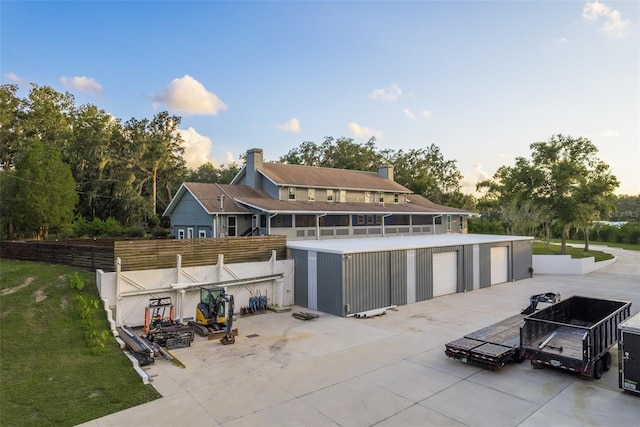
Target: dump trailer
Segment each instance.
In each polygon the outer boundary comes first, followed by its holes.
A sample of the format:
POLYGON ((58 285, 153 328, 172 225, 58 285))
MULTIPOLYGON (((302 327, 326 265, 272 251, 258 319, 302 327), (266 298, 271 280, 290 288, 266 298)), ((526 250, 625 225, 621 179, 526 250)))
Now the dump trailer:
POLYGON ((525 358, 531 360, 532 365, 539 367, 545 365, 579 373, 586 376, 598 379, 611 368, 611 355, 608 351, 618 342, 618 325, 630 315, 631 302, 614 300, 592 298, 580 296, 573 296, 526 317, 520 331, 520 340, 525 358))
POLYGON ((631 392, 640 394, 640 311, 623 322, 619 325, 620 335, 618 345, 619 387, 624 390, 631 392))
POLYGON ((445 354, 451 358, 493 370, 501 368, 509 361, 521 362, 523 360, 520 344, 520 328, 526 316, 536 312, 538 303, 554 303, 560 299, 560 294, 552 293, 546 293, 531 296, 529 305, 518 314, 509 317, 503 320, 466 335, 445 345, 445 354))

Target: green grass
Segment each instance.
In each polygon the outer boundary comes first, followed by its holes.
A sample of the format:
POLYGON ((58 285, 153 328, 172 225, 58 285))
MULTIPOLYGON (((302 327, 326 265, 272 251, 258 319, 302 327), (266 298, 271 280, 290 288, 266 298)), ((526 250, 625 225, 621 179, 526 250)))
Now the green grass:
MULTIPOLYGON (((581 258, 594 257, 595 262, 603 261, 613 259, 613 255, 600 251, 590 250, 587 252, 583 251, 584 247, 580 247, 566 246, 566 255, 571 255, 572 258, 581 258)), ((559 255, 561 250, 560 245, 553 242, 550 244, 545 246, 544 242, 537 241, 533 241, 533 255, 559 255)))
MULTIPOLYGON (((589 241, 589 246, 593 245, 606 246, 613 248, 619 248, 627 250, 631 250, 640 251, 640 244, 619 243, 611 242, 589 241)), ((567 243, 576 244, 584 246, 584 240, 567 240, 567 243)), ((554 243, 560 243, 560 239, 550 239, 554 243)))
POLYGON ((90 348, 86 334, 88 321, 99 332, 108 330, 108 323, 101 307, 94 310, 83 320, 81 316, 81 302, 77 299, 78 294, 86 299, 98 297, 94 272, 79 271, 87 286, 81 291, 70 288, 67 276, 76 271, 71 267, 12 260, 0 259, 0 385, 0 426, 72 426, 161 397, 151 385, 144 385, 110 334, 103 349, 90 348))

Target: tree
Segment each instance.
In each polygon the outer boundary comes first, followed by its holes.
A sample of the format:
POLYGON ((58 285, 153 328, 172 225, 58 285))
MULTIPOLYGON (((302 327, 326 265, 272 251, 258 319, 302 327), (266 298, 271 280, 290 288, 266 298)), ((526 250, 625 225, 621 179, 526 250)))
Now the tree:
POLYGON ((14 161, 19 140, 19 129, 18 127, 19 113, 21 101, 16 95, 19 85, 11 84, 0 86, 0 168, 6 172, 14 165, 14 161))
POLYGON ((69 224, 74 216, 74 208, 78 200, 75 188, 75 184, 69 166, 62 162, 60 153, 56 147, 43 144, 38 138, 27 142, 28 146, 17 160, 15 172, 6 177, 14 179, 6 200, 11 207, 9 220, 17 233, 31 233, 37 239, 45 239, 51 230, 69 224))

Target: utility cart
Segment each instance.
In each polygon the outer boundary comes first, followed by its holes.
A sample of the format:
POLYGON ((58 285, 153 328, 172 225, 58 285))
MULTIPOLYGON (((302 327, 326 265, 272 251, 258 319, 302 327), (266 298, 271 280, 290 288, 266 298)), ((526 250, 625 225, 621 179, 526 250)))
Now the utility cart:
POLYGON ((630 317, 619 325, 620 337, 618 344, 619 387, 624 390, 640 394, 640 311, 634 315, 630 317))
POLYGON ((518 314, 509 317, 503 320, 466 335, 445 345, 445 354, 451 358, 493 370, 501 368, 509 361, 521 362, 523 360, 520 344, 520 328, 526 316, 535 312, 539 303, 554 303, 560 300, 560 294, 546 293, 531 296, 529 305, 518 314))
POLYGON ((547 365, 575 372, 598 379, 611 368, 611 355, 608 350, 618 342, 618 325, 630 316, 631 302, 601 299, 578 296, 573 296, 526 317, 520 331, 520 340, 525 358, 531 360, 532 365, 537 366, 547 365))

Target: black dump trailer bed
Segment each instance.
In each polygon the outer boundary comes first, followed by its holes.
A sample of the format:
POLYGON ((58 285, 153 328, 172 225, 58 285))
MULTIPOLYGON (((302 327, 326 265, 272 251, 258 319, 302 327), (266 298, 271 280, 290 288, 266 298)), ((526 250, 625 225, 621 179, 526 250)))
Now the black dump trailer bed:
POLYGON ((536 311, 538 302, 553 303, 560 299, 560 295, 551 293, 530 296, 530 305, 517 314, 474 332, 468 334, 463 337, 445 345, 445 354, 451 358, 493 370, 501 368, 511 360, 518 362, 523 361, 520 346, 520 328, 526 316, 536 311))
POLYGON ((637 312, 619 325, 620 337, 618 344, 619 380, 619 387, 624 390, 640 394, 640 312, 637 312))
POLYGON ((531 360, 533 365, 547 365, 579 373, 583 375, 599 379, 604 371, 608 371, 611 366, 611 356, 608 350, 618 342, 618 325, 630 315, 631 302, 573 296, 526 317, 520 331, 520 339, 525 358, 531 360))

